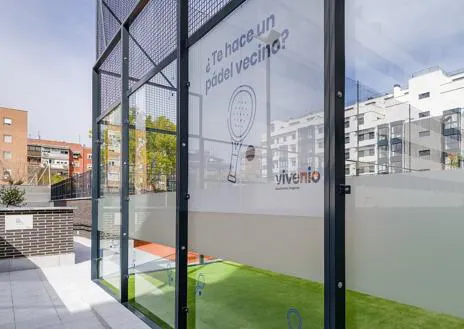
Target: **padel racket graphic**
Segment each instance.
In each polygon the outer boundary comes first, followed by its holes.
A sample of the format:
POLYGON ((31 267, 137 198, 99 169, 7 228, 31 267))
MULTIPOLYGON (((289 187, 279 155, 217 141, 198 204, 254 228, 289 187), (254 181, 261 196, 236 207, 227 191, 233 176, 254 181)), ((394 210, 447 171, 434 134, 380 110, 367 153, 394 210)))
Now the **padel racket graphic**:
POLYGON ((230 99, 227 120, 228 127, 232 142, 232 148, 230 166, 228 177, 228 181, 235 184, 237 181, 237 172, 238 160, 240 156, 240 152, 243 142, 249 133, 254 123, 256 111, 256 95, 252 87, 248 85, 242 85, 235 89, 230 99))

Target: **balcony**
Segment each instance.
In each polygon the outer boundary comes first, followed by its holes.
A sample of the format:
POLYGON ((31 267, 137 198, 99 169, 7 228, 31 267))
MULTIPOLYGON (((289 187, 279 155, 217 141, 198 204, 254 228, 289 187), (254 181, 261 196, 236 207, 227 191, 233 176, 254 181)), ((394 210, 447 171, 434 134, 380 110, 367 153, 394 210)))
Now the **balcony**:
POLYGON ((395 137, 391 139, 391 144, 398 144, 402 143, 403 139, 400 137, 395 137))

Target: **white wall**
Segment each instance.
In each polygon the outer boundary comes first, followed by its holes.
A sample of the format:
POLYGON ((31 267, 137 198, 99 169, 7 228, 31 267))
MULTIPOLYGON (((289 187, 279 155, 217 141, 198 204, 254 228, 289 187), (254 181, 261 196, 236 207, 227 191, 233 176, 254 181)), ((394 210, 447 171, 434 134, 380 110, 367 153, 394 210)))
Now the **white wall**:
POLYGON ((456 170, 380 176, 350 177, 346 179, 352 186, 352 194, 346 198, 346 244, 347 288, 436 311, 464 317, 464 287, 461 283, 464 276, 464 215, 464 171, 456 170))

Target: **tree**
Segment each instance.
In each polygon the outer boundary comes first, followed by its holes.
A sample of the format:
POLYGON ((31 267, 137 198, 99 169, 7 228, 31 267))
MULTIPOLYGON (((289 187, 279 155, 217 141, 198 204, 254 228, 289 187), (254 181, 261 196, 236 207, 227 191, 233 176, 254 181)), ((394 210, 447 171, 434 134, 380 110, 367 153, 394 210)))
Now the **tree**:
POLYGON ((12 183, 8 186, 3 186, 0 190, 0 203, 7 207, 13 206, 15 207, 19 207, 24 205, 25 197, 25 191, 24 189, 20 189, 17 185, 13 185, 12 183))
POLYGON ((450 167, 455 168, 460 168, 461 166, 461 162, 463 159, 462 155, 461 155, 457 153, 450 153, 449 152, 448 157, 450 161, 450 167))

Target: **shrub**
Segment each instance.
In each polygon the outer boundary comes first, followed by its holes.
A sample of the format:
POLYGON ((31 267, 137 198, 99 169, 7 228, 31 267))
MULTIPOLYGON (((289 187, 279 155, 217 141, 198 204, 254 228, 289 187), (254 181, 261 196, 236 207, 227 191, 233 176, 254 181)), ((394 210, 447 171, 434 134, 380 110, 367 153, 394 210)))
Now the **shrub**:
POLYGON ((11 185, 9 186, 5 186, 0 189, 0 203, 7 207, 13 206, 14 207, 19 207, 24 205, 25 197, 25 191, 24 189, 20 189, 17 185, 11 185))

